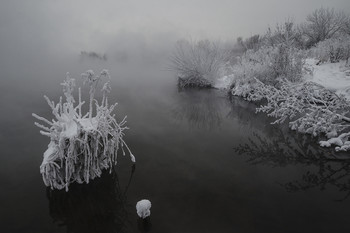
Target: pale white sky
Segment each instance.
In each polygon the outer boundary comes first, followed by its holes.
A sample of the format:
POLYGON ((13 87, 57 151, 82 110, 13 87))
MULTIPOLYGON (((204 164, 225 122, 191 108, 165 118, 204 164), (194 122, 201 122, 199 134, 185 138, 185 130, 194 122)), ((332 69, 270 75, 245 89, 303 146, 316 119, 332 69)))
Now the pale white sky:
POLYGON ((240 36, 247 37, 254 34, 265 32, 269 25, 273 26, 278 22, 282 22, 288 18, 292 18, 297 22, 304 20, 305 16, 321 6, 350 11, 350 0, 255 0, 146 0, 58 0, 0 0, 0 52, 8 52, 12 49, 20 48, 32 50, 44 49, 49 51, 56 52, 67 50, 92 50, 105 51, 117 45, 122 46, 129 43, 143 43, 143 41, 150 41, 155 44, 168 42, 181 37, 198 39, 203 38, 227 40, 236 38, 240 36))

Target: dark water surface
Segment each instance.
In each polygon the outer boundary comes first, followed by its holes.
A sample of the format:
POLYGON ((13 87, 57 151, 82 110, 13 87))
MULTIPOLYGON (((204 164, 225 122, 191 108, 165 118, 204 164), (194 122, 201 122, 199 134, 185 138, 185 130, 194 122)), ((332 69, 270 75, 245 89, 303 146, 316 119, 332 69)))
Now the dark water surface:
POLYGON ((153 64, 140 66, 82 62, 78 63, 62 62, 59 66, 49 63, 44 71, 31 69, 5 72, 0 89, 1 125, 0 140, 1 152, 0 175, 1 186, 0 199, 0 214, 1 232, 146 232, 236 232, 350 232, 350 198, 346 198, 350 191, 350 162, 321 159, 326 155, 333 152, 318 147, 314 139, 291 132, 285 127, 269 125, 270 119, 254 113, 254 106, 239 99, 228 100, 225 92, 214 90, 195 90, 179 92, 172 74, 153 64), (50 116, 50 111, 41 95, 46 94, 56 101, 61 93, 59 84, 63 79, 66 71, 71 71, 73 78, 88 68, 96 69, 109 68, 112 76, 113 90, 109 100, 119 102, 117 110, 118 118, 128 115, 128 130, 125 139, 136 157, 136 166, 132 164, 129 158, 120 155, 115 173, 107 174, 88 185, 72 185, 70 192, 47 190, 42 181, 39 168, 48 141, 33 124, 32 112, 45 116, 50 116), (136 202, 145 198, 152 201, 150 224, 145 225, 138 220, 135 208, 136 202))

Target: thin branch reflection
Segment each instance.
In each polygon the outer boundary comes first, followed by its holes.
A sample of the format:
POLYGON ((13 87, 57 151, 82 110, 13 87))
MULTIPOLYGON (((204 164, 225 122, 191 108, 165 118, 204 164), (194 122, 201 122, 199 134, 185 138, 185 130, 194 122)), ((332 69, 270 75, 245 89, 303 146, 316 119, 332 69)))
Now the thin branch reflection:
POLYGON ((179 98, 178 103, 174 105, 171 111, 171 115, 174 120, 178 122, 186 121, 191 128, 210 130, 216 128, 220 128, 223 119, 222 110, 223 104, 228 101, 222 101, 222 92, 216 90, 204 89, 199 91, 195 89, 188 89, 180 91, 178 97, 179 98))
POLYGON ((234 149, 237 154, 247 156, 247 162, 253 165, 259 164, 274 167, 284 167, 290 165, 296 166, 301 165, 307 168, 307 172, 303 173, 300 179, 281 184, 288 192, 295 192, 313 189, 325 190, 334 188, 343 194, 339 201, 347 199, 350 195, 350 157, 348 153, 335 153, 332 149, 320 147, 317 142, 317 138, 312 137, 309 135, 300 134, 290 130, 287 125, 270 126, 271 119, 260 114, 255 114, 254 111, 248 111, 256 106, 245 102, 235 98, 230 101, 234 104, 230 115, 237 119, 242 127, 248 128, 251 133, 246 142, 240 144, 234 149))

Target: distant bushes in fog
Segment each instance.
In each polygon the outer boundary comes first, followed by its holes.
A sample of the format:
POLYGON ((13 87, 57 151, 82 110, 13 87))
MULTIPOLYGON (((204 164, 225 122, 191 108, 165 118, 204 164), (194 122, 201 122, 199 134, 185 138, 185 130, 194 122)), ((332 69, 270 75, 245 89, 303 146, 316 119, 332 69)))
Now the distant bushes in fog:
POLYGON ((171 63, 170 68, 177 73, 180 87, 211 87, 214 83, 215 79, 220 75, 220 72, 225 63, 228 59, 228 52, 222 48, 220 46, 218 43, 211 42, 207 40, 197 41, 182 40, 177 42, 175 49, 171 57, 171 63))
POLYGON ((101 54, 94 52, 81 51, 81 55, 80 53, 81 58, 84 58, 82 59, 87 58, 94 59, 106 61, 107 59, 107 55, 105 54, 101 54))

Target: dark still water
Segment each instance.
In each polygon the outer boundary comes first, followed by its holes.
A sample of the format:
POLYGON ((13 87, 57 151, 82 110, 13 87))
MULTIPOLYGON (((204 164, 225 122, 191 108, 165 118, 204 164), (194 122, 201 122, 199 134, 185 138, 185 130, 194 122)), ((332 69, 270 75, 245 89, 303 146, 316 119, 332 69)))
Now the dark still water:
POLYGON ((53 65, 43 71, 37 70, 7 71, 0 88, 0 101, 1 107, 0 124, 1 128, 0 137, 1 154, 0 173, 1 186, 0 199, 0 232, 147 232, 292 232, 350 232, 350 162, 326 160, 322 158, 333 152, 320 148, 311 137, 296 134, 283 127, 270 125, 270 119, 254 113, 254 106, 239 99, 229 100, 224 92, 216 90, 192 90, 179 92, 172 74, 153 64, 138 66, 80 62, 72 63, 67 62, 57 67, 53 65), (43 153, 48 145, 48 138, 41 136, 33 123, 32 112, 45 116, 50 116, 50 111, 41 95, 46 94, 56 101, 61 93, 60 83, 68 70, 74 78, 90 67, 98 72, 100 68, 107 68, 111 71, 113 88, 109 102, 119 102, 117 110, 118 118, 128 115, 128 129, 125 139, 136 157, 135 167, 128 157, 119 156, 115 172, 111 174, 105 174, 88 185, 72 185, 69 192, 47 190, 42 181, 39 171, 43 153), (135 207, 136 202, 145 198, 152 202, 150 223, 146 225, 138 220, 135 207))

